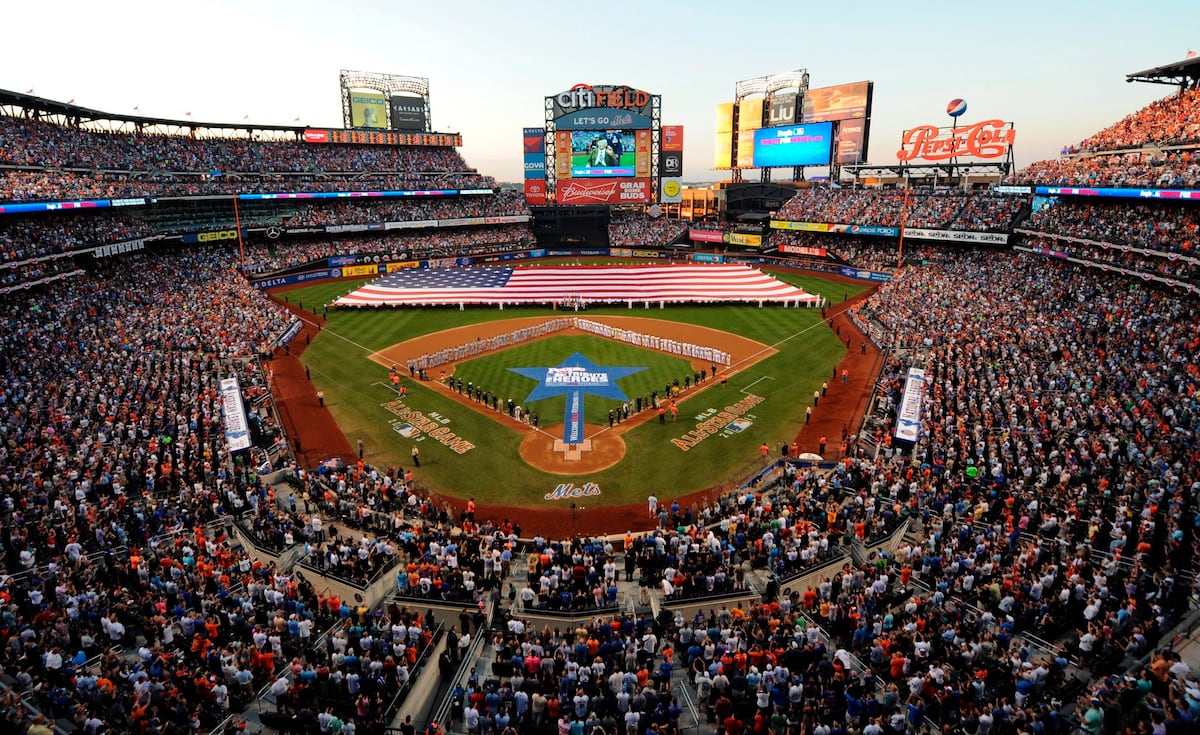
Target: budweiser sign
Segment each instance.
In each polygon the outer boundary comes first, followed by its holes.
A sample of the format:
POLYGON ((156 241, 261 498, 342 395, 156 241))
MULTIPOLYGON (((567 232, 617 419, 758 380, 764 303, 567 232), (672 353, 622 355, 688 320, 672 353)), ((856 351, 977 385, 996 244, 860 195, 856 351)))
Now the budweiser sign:
POLYGON ((601 180, 560 180, 557 193, 559 204, 599 204, 644 203, 652 200, 650 185, 650 179, 640 179, 621 178, 601 180))
POLYGON ((930 161, 941 161, 961 157, 968 157, 988 159, 1001 157, 1007 153, 1015 141, 1015 131, 1011 124, 998 119, 979 121, 967 127, 942 128, 932 125, 922 125, 906 131, 903 136, 902 147, 896 154, 899 161, 925 160, 930 161))

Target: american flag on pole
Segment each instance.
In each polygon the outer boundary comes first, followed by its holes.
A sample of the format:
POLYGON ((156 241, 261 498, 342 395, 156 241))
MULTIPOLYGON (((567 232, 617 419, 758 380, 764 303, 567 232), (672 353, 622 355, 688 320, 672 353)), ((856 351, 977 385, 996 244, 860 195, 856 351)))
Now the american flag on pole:
POLYGON ((406 269, 389 274, 335 301, 339 306, 413 306, 426 305, 547 303, 568 300, 582 300, 586 302, 737 302, 808 303, 817 301, 818 297, 746 265, 720 264, 716 265, 516 267, 496 267, 441 269, 406 269))

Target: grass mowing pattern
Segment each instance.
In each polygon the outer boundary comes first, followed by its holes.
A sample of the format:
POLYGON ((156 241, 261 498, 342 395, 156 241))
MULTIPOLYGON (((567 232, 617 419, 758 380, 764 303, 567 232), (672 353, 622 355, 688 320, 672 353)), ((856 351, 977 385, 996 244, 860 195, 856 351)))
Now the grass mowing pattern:
MULTIPOLYGON (((646 367, 647 369, 621 379, 618 384, 633 405, 637 395, 649 396, 652 391, 658 391, 661 397, 667 384, 676 379, 683 385, 684 378, 694 374, 688 361, 646 349, 598 337, 578 335, 559 335, 529 343, 461 363, 456 368, 455 377, 496 393, 503 405, 505 399, 510 397, 527 410, 537 412, 541 426, 563 423, 565 400, 562 396, 542 399, 526 404, 524 399, 537 385, 535 381, 513 372, 507 368, 555 366, 578 351, 598 365, 646 367)), ((588 396, 585 401, 585 422, 595 424, 606 424, 609 409, 620 406, 621 402, 597 396, 588 396)))
MULTIPOLYGON (((649 317, 695 324, 735 333, 776 347, 779 353, 734 376, 724 390, 717 386, 682 404, 678 423, 661 426, 654 420, 626 433, 626 459, 608 470, 581 477, 550 475, 533 470, 518 458, 521 433, 410 381, 408 404, 426 413, 437 412, 451 420, 448 428, 477 446, 461 456, 430 440, 421 441, 420 481, 442 493, 511 505, 544 505, 543 496, 561 482, 597 482, 604 494, 588 499, 591 506, 641 501, 652 491, 664 500, 745 476, 758 459, 758 446, 765 441, 773 447, 793 437, 803 423, 805 407, 847 348, 822 322, 819 310, 722 306, 679 306, 662 309, 592 308, 583 313, 649 317), (670 442, 695 426, 698 414, 708 408, 721 408, 744 397, 747 391, 768 399, 754 409, 753 425, 735 436, 711 436, 684 453, 670 442)), ((387 384, 387 369, 368 360, 368 354, 422 334, 486 321, 534 316, 552 318, 556 313, 544 308, 480 309, 330 310, 328 324, 302 357, 347 438, 364 438, 370 462, 379 465, 409 465, 412 442, 394 434, 388 421, 395 417, 379 405, 396 397, 387 384)), ((781 272, 774 275, 811 293, 827 296, 833 305, 870 287, 826 281, 819 277, 781 272)), ((337 281, 285 292, 292 304, 302 301, 309 310, 357 287, 363 281, 337 281)), ((615 361, 609 364, 646 364, 615 361)))

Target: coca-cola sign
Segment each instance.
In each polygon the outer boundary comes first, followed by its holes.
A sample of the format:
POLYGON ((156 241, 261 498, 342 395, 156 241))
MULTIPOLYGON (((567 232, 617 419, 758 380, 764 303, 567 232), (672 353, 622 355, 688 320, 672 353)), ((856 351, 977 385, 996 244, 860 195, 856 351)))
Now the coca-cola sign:
POLYGON ((899 161, 942 161, 962 157, 989 159, 1002 157, 1008 153, 1015 140, 1015 131, 1012 124, 998 119, 979 121, 969 126, 949 127, 939 127, 932 125, 922 125, 904 132, 901 148, 896 154, 899 161))

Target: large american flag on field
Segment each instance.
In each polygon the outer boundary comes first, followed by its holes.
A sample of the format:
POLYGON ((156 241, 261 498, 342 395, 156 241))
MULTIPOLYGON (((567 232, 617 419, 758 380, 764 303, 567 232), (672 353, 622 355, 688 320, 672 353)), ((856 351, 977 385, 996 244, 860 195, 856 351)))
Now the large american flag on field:
POLYGON ((806 303, 818 301, 818 297, 746 265, 717 264, 711 265, 492 267, 443 269, 406 269, 389 274, 335 301, 340 306, 379 306, 547 303, 581 299, 588 302, 769 302, 806 303))

